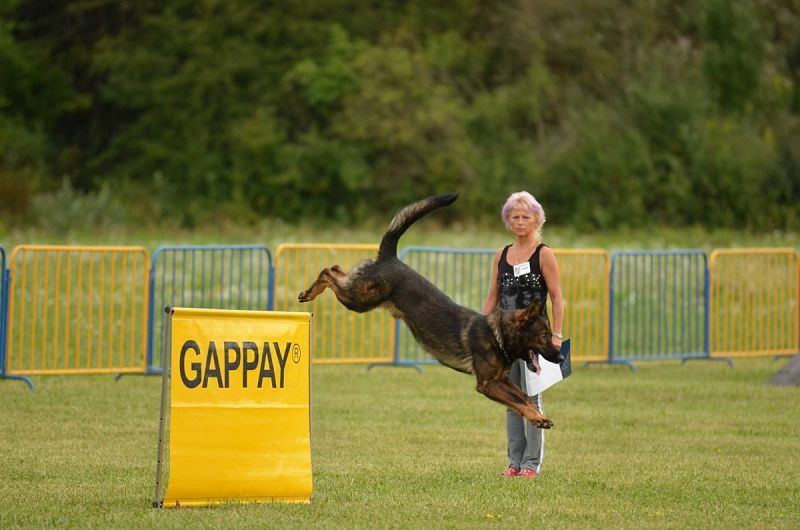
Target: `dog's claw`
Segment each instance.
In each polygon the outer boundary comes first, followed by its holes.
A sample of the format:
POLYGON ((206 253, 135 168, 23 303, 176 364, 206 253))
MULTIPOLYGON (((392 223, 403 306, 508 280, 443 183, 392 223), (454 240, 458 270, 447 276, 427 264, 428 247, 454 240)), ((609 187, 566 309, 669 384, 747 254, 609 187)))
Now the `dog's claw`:
POLYGON ((547 429, 552 428, 554 424, 551 420, 547 419, 542 419, 544 420, 539 420, 537 423, 537 427, 541 429, 547 429))

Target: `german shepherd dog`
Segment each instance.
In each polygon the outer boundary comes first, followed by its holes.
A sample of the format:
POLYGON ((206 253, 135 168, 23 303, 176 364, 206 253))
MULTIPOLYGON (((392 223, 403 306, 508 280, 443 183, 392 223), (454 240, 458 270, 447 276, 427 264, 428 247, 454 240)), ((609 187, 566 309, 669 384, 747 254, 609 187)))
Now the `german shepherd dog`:
POLYGON ((534 371, 534 355, 540 354, 549 361, 559 363, 565 359, 551 341, 551 332, 544 301, 535 302, 525 309, 513 311, 495 310, 487 316, 457 304, 426 279, 397 258, 398 240, 411 224, 431 212, 454 202, 458 194, 447 194, 427 198, 405 207, 396 214, 381 241, 377 257, 363 261, 347 274, 337 265, 323 269, 310 287, 298 295, 299 302, 310 302, 329 287, 341 303, 352 311, 363 312, 382 306, 406 323, 416 339, 425 349, 443 364, 458 371, 476 376, 478 392, 517 411, 539 428, 550 428, 553 424, 509 378, 509 368, 515 359, 525 359, 528 367, 534 371))

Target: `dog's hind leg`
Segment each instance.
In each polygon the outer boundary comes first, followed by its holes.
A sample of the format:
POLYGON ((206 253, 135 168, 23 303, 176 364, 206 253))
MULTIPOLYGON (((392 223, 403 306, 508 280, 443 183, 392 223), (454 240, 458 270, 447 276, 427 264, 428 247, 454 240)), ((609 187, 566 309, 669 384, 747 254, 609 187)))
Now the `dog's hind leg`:
POLYGON ((388 295, 388 287, 368 278, 369 275, 364 273, 365 268, 363 264, 347 274, 337 266, 323 269, 316 280, 309 288, 298 295, 298 301, 303 302, 308 302, 313 300, 327 288, 333 290, 336 297, 344 306, 353 311, 360 312, 368 311, 385 302, 388 295))
POLYGON ((477 390, 489 398, 517 411, 521 415, 527 419, 534 425, 539 428, 547 429, 553 426, 553 422, 544 416, 524 393, 506 377, 505 378, 481 381, 477 384, 477 390))
POLYGON ((327 288, 333 288, 336 283, 337 279, 345 277, 346 275, 337 264, 332 267, 323 269, 319 274, 317 278, 310 287, 298 295, 298 301, 305 303, 313 300, 327 288))

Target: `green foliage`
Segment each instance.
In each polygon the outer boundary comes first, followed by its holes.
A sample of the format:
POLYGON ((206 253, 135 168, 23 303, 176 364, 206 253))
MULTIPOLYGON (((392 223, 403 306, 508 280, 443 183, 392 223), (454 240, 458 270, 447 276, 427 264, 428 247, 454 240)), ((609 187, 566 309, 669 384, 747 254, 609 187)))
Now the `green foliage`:
POLYGON ((21 120, 17 118, 0 115, 0 206, 6 217, 20 217, 24 215, 29 205, 31 192, 31 185, 44 169, 45 139, 44 134, 39 134, 26 128, 21 120))
POLYGON ((21 218, 29 206, 32 189, 41 184, 47 171, 49 149, 48 126, 52 125, 58 111, 69 98, 70 85, 56 68, 50 66, 45 55, 39 47, 26 45, 15 38, 15 34, 20 24, 13 19, 18 2, 10 1, 0 6, 0 206, 6 217, 21 218))
POLYGON ((578 136, 574 145, 566 149, 559 160, 554 164, 546 204, 553 204, 551 217, 569 219, 580 226, 595 226, 603 228, 620 225, 644 223, 649 214, 645 202, 655 178, 653 165, 647 145, 638 130, 632 128, 615 116, 613 110, 601 105, 579 119, 578 136))
POLYGON ((99 228, 103 229, 122 224, 125 219, 119 203, 112 195, 110 185, 106 182, 97 192, 81 193, 75 190, 69 180, 65 178, 60 189, 51 193, 42 193, 33 198, 31 206, 31 213, 36 222, 43 230, 55 233, 67 233, 75 230, 79 231, 99 228))
POLYGON ((652 166, 653 173, 644 201, 648 216, 664 224, 699 224, 698 220, 688 214, 687 207, 696 200, 692 195, 692 182, 686 171, 687 146, 683 139, 686 130, 691 128, 693 120, 706 115, 710 104, 704 92, 691 83, 681 83, 676 79, 654 77, 631 87, 628 96, 628 105, 632 126, 644 136, 652 166))
POLYGON ((777 158, 773 141, 761 135, 758 131, 729 119, 725 120, 711 119, 696 124, 694 129, 688 132, 685 142, 690 146, 687 168, 687 173, 693 184, 692 194, 704 199, 691 203, 691 207, 700 209, 693 211, 693 217, 710 226, 740 226, 744 228, 770 228, 762 224, 769 213, 760 210, 781 199, 774 194, 776 190, 765 185, 771 175, 776 169, 777 158))
POLYGON ((0 7, 0 197, 4 216, 24 220, 33 196, 57 189, 65 174, 80 193, 97 192, 107 180, 130 219, 175 220, 186 226, 221 218, 250 223, 262 218, 364 221, 431 192, 462 191, 454 217, 496 221, 496 211, 508 193, 526 188, 542 200, 551 220, 593 229, 658 223, 762 229, 800 227, 797 124, 800 117, 800 8, 793 2, 694 0, 688 2, 596 0, 545 3, 511 0, 495 3, 464 0, 442 4, 419 0, 373 4, 344 0, 266 4, 213 0, 71 0, 49 3, 13 0, 0 7))
POLYGON ((752 3, 739 0, 735 1, 721 0, 707 0, 702 4, 703 15, 700 21, 702 35, 707 48, 704 54, 704 71, 721 108, 739 110, 752 103, 759 84, 762 65, 764 36, 760 30, 758 13, 752 3))

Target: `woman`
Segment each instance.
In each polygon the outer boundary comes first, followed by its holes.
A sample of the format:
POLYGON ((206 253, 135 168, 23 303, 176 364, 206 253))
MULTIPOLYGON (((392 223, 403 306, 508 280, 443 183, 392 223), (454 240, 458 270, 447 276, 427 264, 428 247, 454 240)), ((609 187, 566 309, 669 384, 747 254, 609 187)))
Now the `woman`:
MULTIPOLYGON (((489 313, 499 306, 503 310, 525 309, 533 300, 541 300, 551 296, 553 344, 560 349, 562 341, 563 306, 561 292, 559 267, 552 250, 541 242, 541 228, 545 221, 545 213, 542 207, 530 193, 522 191, 510 195, 503 207, 501 215, 505 226, 514 234, 515 242, 497 250, 494 262, 492 279, 487 297, 482 309, 483 313, 489 313)), ((506 419, 509 463, 504 475, 535 478, 540 471, 544 453, 544 430, 535 427, 514 410, 507 408, 506 419)), ((527 393, 525 372, 528 368, 523 360, 517 360, 511 365, 510 374, 511 380, 527 393)), ((541 394, 530 397, 543 412, 541 394)), ((538 373, 538 357, 536 363, 538 373)))

